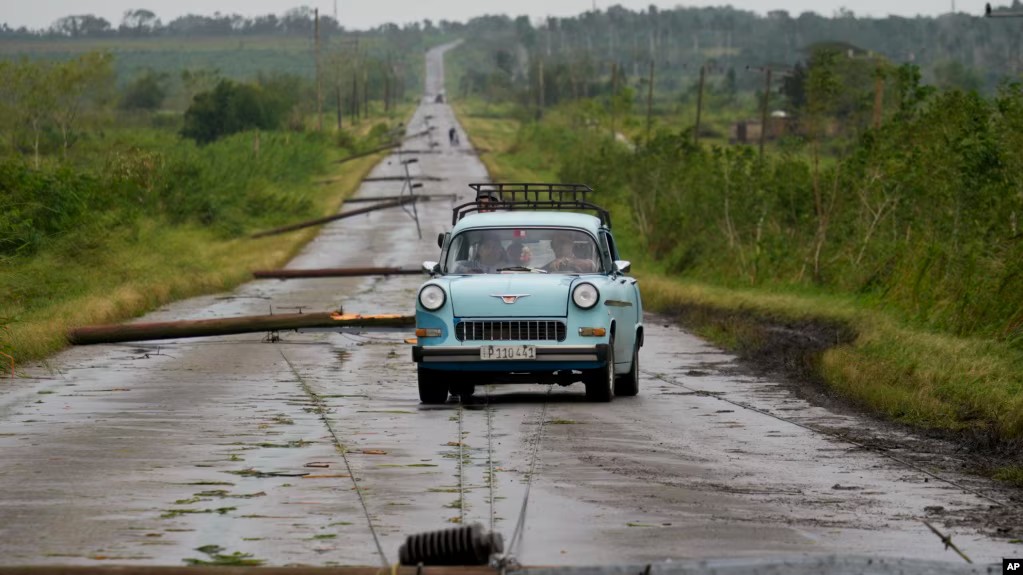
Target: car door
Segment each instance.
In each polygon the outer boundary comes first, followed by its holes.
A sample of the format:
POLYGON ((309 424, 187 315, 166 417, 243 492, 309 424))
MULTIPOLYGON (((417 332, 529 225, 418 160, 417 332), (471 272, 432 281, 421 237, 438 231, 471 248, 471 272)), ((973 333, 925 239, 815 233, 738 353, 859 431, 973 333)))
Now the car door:
MULTIPOLYGON (((631 361, 635 342, 638 308, 639 303, 636 294, 636 280, 623 274, 614 272, 609 276, 608 291, 604 299, 607 307, 616 324, 615 353, 616 364, 623 366, 631 361)), ((610 265, 615 261, 619 259, 613 238, 607 230, 601 230, 601 248, 610 265)))

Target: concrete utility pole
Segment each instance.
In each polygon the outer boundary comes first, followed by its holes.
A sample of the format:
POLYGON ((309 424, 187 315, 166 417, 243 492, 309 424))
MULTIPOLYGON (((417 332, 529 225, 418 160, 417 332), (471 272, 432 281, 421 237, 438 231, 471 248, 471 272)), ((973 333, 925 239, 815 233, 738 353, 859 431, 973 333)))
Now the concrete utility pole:
POLYGON ((880 70, 880 65, 875 74, 875 90, 873 107, 872 120, 873 128, 877 129, 881 126, 884 93, 885 82, 880 70))
POLYGON ((646 140, 649 145, 651 136, 652 116, 652 102, 654 86, 655 60, 651 57, 649 68, 647 104, 646 131, 646 140))
POLYGON ((615 99, 617 92, 617 63, 612 61, 611 76, 611 95, 610 99, 611 117, 611 132, 612 140, 616 139, 616 104, 615 99))
POLYGON ((317 105, 317 130, 322 132, 323 128, 323 104, 320 56, 320 29, 318 8, 314 10, 314 34, 315 56, 316 95, 317 105))
POLYGON ((357 124, 359 119, 358 83, 357 72, 353 69, 352 78, 351 110, 352 116, 352 124, 357 124))
POLYGON ((336 89, 337 122, 337 130, 340 131, 342 130, 343 120, 343 111, 342 104, 341 87, 339 82, 335 87, 336 89))
POLYGON ((542 117, 544 111, 545 105, 544 69, 544 63, 542 57, 538 62, 538 106, 538 119, 542 117))
POLYGON ((759 157, 763 159, 764 151, 764 146, 768 127, 767 124, 769 116, 769 105, 771 89, 772 69, 767 66, 765 76, 764 97, 761 122, 761 128, 759 142, 759 157))
POLYGON ((694 143, 699 143, 699 138, 702 108, 706 69, 706 64, 700 66, 700 71, 698 89, 698 96, 694 134, 694 143))

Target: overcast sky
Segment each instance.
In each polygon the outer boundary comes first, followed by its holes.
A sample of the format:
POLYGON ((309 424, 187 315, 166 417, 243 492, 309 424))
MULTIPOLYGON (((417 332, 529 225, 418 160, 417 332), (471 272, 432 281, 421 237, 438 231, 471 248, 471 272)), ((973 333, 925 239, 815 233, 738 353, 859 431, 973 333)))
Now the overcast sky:
MULTIPOLYGON (((215 12, 236 13, 246 16, 274 13, 279 14, 297 6, 307 5, 329 15, 334 11, 334 0, 136 0, 0 0, 0 20, 12 27, 46 28, 59 17, 74 14, 94 14, 105 18, 116 26, 127 9, 145 8, 153 11, 165 22, 188 13, 209 15, 215 12)), ((483 14, 506 13, 512 16, 525 14, 535 19, 547 16, 573 16, 592 8, 595 0, 338 0, 339 19, 345 27, 363 29, 387 22, 405 23, 429 18, 435 21, 443 19, 462 21, 483 14)), ((763 14, 770 10, 783 9, 794 15, 810 10, 829 17, 842 7, 852 10, 858 16, 884 17, 890 14, 905 16, 926 15, 932 16, 950 11, 954 0, 904 0, 897 2, 885 0, 734 0, 727 2, 708 0, 691 0, 686 2, 653 0, 596 0, 596 6, 602 10, 611 5, 620 4, 632 9, 641 9, 653 4, 661 8, 670 8, 677 5, 702 6, 728 4, 763 14)), ((957 0, 956 10, 980 15, 983 11, 983 0, 957 0)))

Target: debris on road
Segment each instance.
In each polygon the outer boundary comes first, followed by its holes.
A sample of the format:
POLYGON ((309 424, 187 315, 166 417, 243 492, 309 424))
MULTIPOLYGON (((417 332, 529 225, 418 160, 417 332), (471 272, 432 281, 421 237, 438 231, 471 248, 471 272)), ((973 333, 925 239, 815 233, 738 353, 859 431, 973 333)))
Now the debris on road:
POLYGON ((351 268, 288 269, 268 270, 259 270, 253 271, 253 277, 260 279, 282 279, 315 278, 346 277, 406 275, 418 275, 423 273, 422 269, 387 267, 353 267, 351 268))
POLYGON ((122 324, 83 327, 71 330, 68 335, 68 341, 73 345, 89 345, 106 343, 199 337, 286 330, 326 328, 412 327, 415 323, 414 316, 391 314, 362 315, 331 312, 270 315, 150 323, 122 324))
POLYGON ((378 210, 402 206, 403 204, 417 201, 418 196, 408 196, 403 198, 358 209, 333 215, 288 225, 256 233, 250 236, 251 240, 311 227, 354 216, 369 213, 378 210))

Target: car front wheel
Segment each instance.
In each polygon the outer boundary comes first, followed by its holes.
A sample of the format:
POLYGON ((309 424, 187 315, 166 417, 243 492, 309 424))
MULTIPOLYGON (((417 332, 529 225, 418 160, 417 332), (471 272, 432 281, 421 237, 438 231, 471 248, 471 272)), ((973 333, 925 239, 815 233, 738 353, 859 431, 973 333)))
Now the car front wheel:
POLYGON ((640 369, 639 358, 639 350, 637 346, 633 351, 632 365, 630 371, 626 374, 616 379, 614 390, 615 396, 634 396, 638 394, 640 369))
POLYGON ((613 336, 609 342, 606 365, 600 368, 595 369, 586 374, 584 381, 586 392, 586 397, 592 401, 599 402, 609 402, 613 399, 615 382, 614 363, 614 341, 613 336))
POLYGON ((448 397, 448 384, 446 374, 442 371, 426 369, 418 367, 418 386, 420 399, 423 404, 442 404, 446 402, 448 397))

